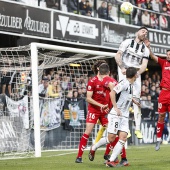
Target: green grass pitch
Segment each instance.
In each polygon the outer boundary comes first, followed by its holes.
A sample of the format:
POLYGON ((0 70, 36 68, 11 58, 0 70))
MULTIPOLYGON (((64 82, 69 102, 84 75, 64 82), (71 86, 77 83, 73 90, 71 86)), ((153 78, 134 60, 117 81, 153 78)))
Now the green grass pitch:
MULTIPOLYGON (((76 165, 75 160, 77 153, 78 152, 73 150, 71 151, 59 151, 47 152, 43 152, 41 158, 32 158, 16 159, 4 160, 0 160, 0 170, 98 170, 109 169, 102 163, 104 163, 103 156, 104 150, 99 150, 97 151, 95 156, 95 160, 92 162, 88 160, 88 150, 85 151, 83 157, 83 163, 81 164, 77 164, 76 165)), ((130 164, 130 166, 117 168, 116 169, 137 170, 170 170, 170 145, 161 145, 161 149, 159 151, 155 151, 154 149, 154 145, 143 145, 141 146, 129 146, 127 150, 127 157, 130 164)))

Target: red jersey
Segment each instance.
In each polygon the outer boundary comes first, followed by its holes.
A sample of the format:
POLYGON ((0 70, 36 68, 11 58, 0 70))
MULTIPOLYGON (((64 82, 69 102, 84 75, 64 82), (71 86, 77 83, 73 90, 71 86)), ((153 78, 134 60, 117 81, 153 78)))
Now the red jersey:
MULTIPOLYGON (((93 77, 88 83, 87 87, 87 91, 93 91, 92 99, 98 102, 99 103, 104 104, 102 105, 107 104, 105 98, 103 91, 103 87, 101 79, 100 81, 97 76, 93 77)), ((88 105, 88 109, 92 110, 96 110, 98 111, 101 109, 97 106, 93 105, 89 103, 88 105)))
POLYGON ((110 87, 109 89, 108 85, 111 81, 114 85, 115 86, 119 83, 113 78, 109 76, 105 76, 107 77, 104 77, 102 82, 103 86, 103 88, 105 99, 107 102, 109 106, 109 109, 113 108, 112 107, 112 103, 110 97, 110 87))
POLYGON ((158 58, 158 62, 160 65, 162 69, 162 79, 160 85, 161 88, 165 88, 170 89, 170 62, 169 62, 165 59, 158 58))

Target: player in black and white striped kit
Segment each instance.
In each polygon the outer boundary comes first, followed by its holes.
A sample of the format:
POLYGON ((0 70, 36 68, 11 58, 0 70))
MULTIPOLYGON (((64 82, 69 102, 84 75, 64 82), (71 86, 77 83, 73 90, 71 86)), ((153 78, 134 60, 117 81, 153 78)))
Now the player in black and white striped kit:
MULTIPOLYGON (((139 101, 141 93, 141 75, 146 69, 148 62, 150 52, 149 51, 147 47, 145 46, 144 41, 146 38, 148 33, 148 29, 146 27, 143 27, 139 28, 136 34, 136 38, 134 39, 127 39, 122 42, 117 53, 115 57, 116 62, 118 66, 118 70, 119 80, 120 81, 125 78, 126 70, 127 68, 132 67, 139 68, 138 73, 138 77, 134 85, 134 90, 133 97, 139 101)), ((140 130, 141 118, 141 109, 135 104, 133 104, 134 110, 134 116, 136 125, 135 134, 139 139, 143 138, 143 137, 140 130)))

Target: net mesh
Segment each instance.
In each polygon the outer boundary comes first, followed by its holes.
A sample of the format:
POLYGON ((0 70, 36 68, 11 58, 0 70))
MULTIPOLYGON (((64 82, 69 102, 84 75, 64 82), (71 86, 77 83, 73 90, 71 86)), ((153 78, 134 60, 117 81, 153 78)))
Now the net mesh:
MULTIPOLYGON (((41 146, 43 150, 48 149, 59 149, 78 148, 79 140, 85 129, 85 119, 87 112, 87 104, 85 100, 86 94, 86 86, 89 79, 93 76, 92 67, 95 61, 102 58, 101 56, 91 55, 86 53, 80 53, 72 52, 56 50, 50 50, 43 48, 38 48, 38 72, 39 87, 40 101, 39 105, 40 111, 41 139, 41 146), (48 87, 44 93, 42 93, 45 81, 47 80, 48 87), (54 94, 50 94, 50 86, 51 90, 54 94), (57 84, 55 89, 54 86, 55 82, 57 84), (53 95, 57 92, 57 96, 53 95)), ((31 70, 31 52, 30 45, 26 46, 23 46, 11 48, 0 48, 0 77, 1 81, 0 88, 0 148, 1 158, 33 156, 34 154, 34 124, 33 117, 32 100, 32 88, 33 88, 31 79, 32 77, 32 72, 37 71, 37 70, 31 70)), ((88 144, 91 145, 95 136, 96 130, 94 130, 88 144)))

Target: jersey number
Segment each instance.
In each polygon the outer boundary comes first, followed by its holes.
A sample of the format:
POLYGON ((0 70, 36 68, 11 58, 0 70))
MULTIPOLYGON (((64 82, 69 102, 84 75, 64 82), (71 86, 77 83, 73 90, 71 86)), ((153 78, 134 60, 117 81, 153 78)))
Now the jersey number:
POLYGON ((115 122, 115 128, 118 128, 118 122, 115 122))
POLYGON ((90 113, 89 116, 90 119, 95 119, 95 114, 90 113))

